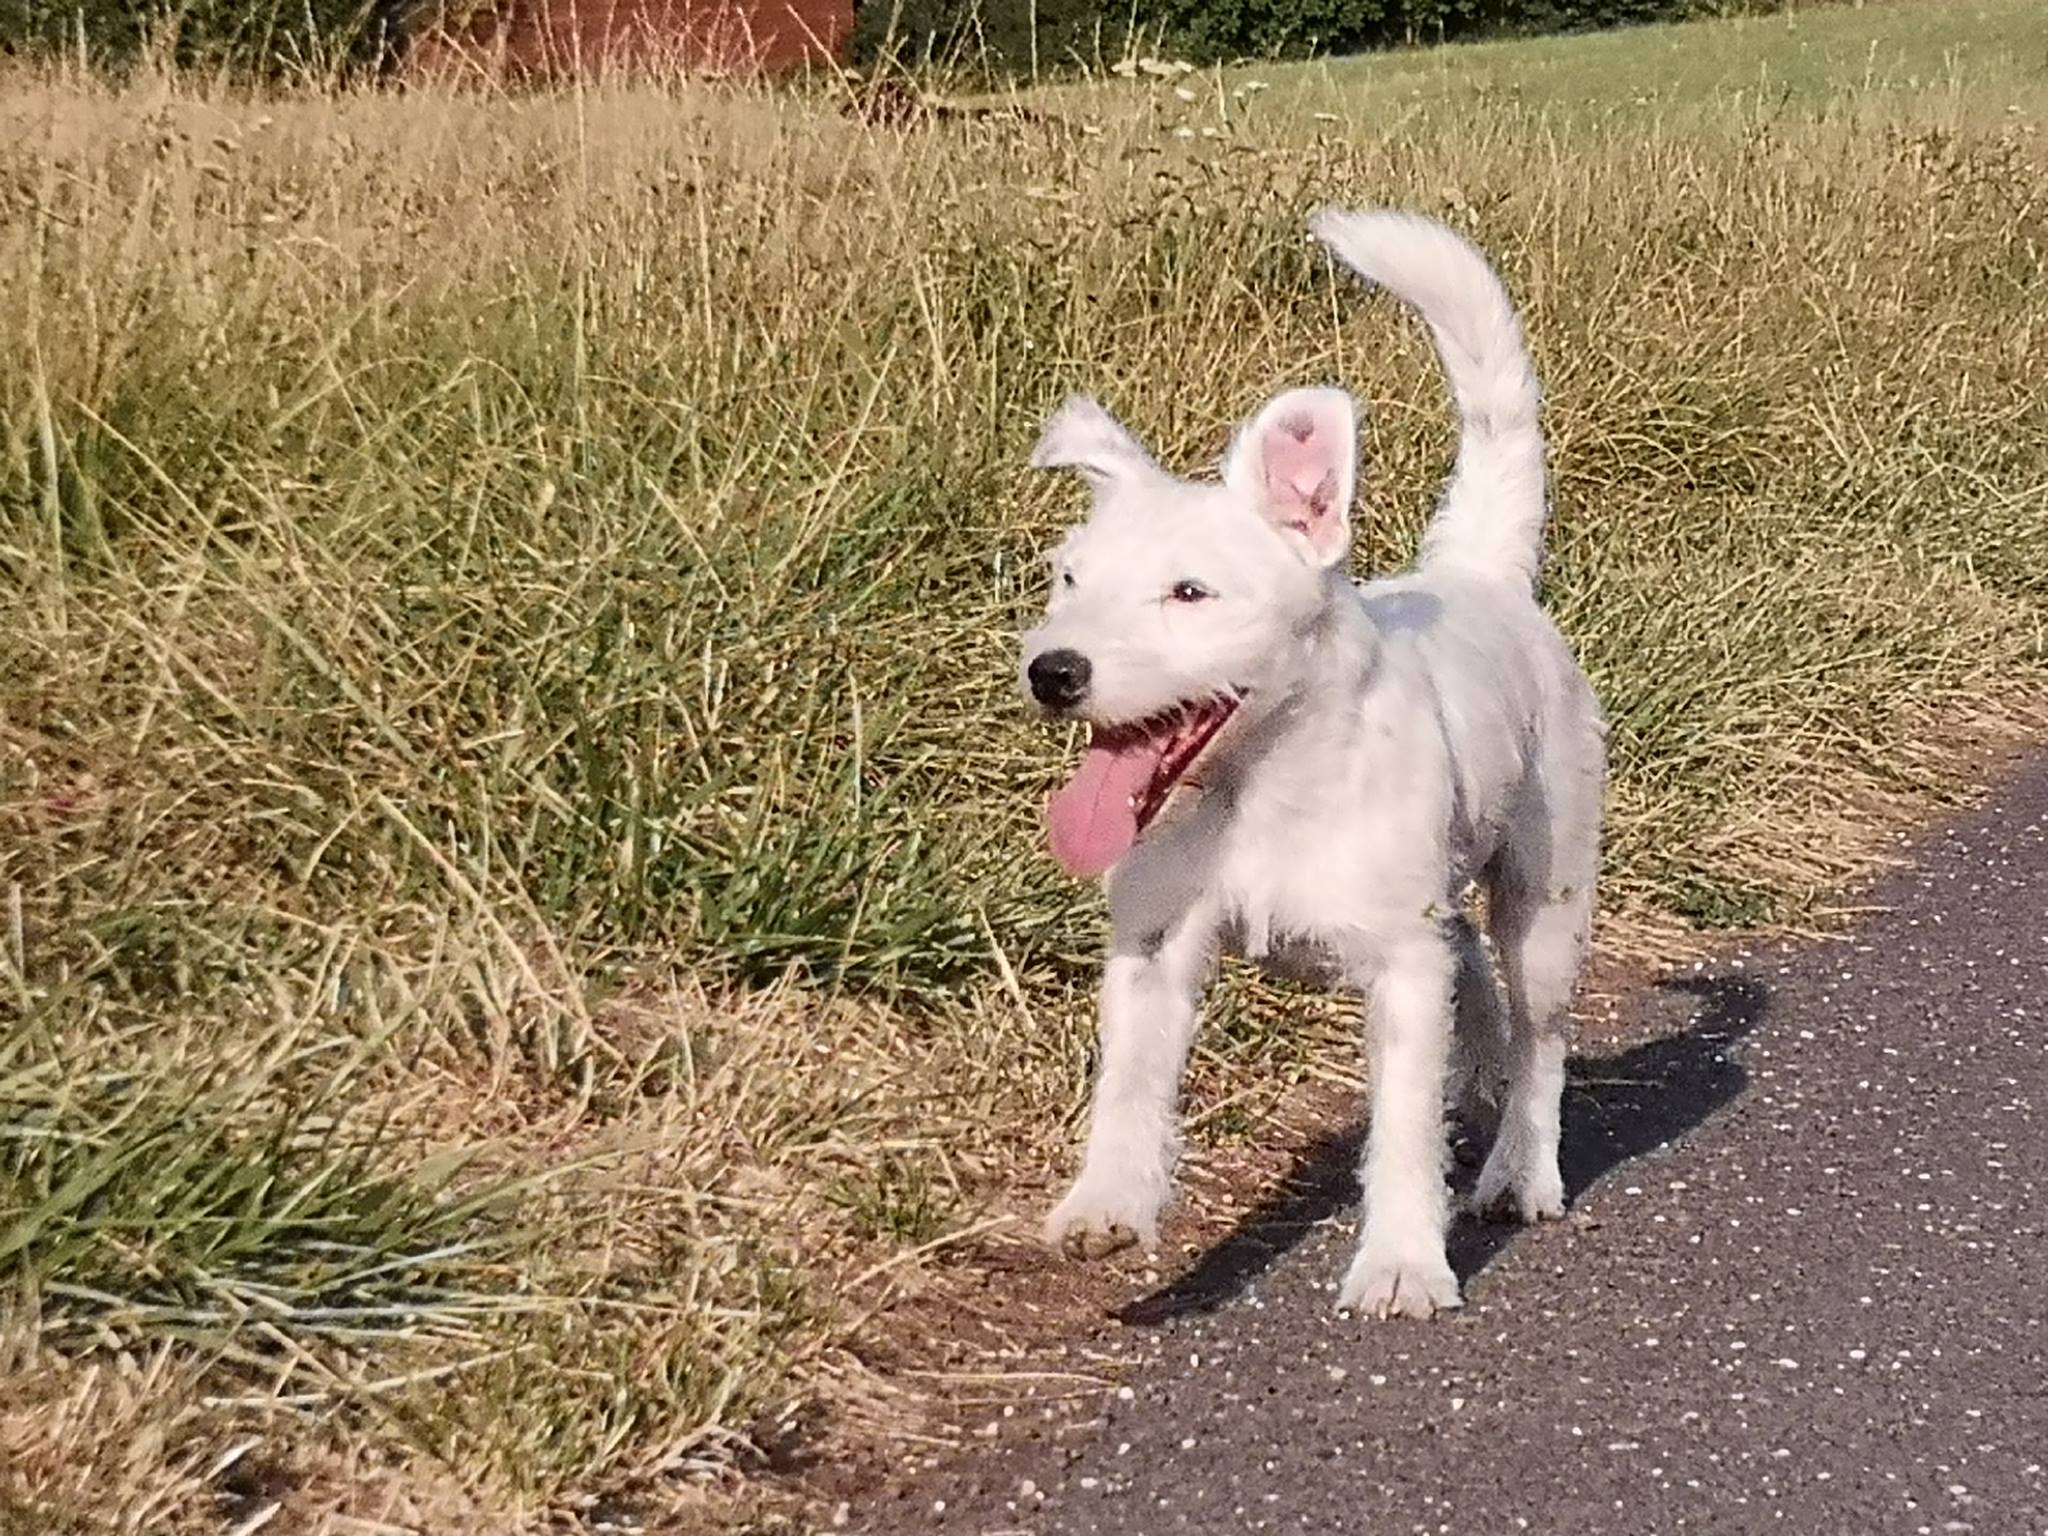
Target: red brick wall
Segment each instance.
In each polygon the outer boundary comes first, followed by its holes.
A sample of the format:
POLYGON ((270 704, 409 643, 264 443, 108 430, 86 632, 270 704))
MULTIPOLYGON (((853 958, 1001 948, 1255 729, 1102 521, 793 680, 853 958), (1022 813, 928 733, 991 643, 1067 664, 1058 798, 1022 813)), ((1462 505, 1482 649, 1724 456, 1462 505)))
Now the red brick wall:
POLYGON ((781 69, 842 59, 853 21, 852 0, 483 0, 451 0, 441 26, 430 20, 417 30, 409 55, 410 67, 429 73, 480 69, 493 74, 553 78, 654 70, 731 73, 781 69))

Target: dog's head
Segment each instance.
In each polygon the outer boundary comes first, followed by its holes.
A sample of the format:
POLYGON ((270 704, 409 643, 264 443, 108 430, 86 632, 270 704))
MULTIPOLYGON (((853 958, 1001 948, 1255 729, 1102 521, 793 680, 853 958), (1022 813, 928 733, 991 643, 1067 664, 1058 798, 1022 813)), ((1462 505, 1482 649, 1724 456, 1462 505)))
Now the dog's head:
POLYGON ((1343 390, 1317 388, 1282 393, 1241 428, 1225 459, 1220 483, 1187 482, 1163 470, 1121 424, 1091 399, 1070 398, 1049 421, 1031 463, 1080 472, 1094 493, 1091 515, 1051 555, 1051 592, 1045 616, 1023 642, 1022 675, 1027 692, 1051 715, 1088 721, 1093 737, 1077 775, 1048 808, 1053 852, 1073 874, 1092 876, 1112 867, 1199 769, 1226 756, 1245 716, 1281 700, 1301 673, 1310 639, 1330 600, 1332 574, 1348 555, 1357 452, 1356 406, 1343 390))

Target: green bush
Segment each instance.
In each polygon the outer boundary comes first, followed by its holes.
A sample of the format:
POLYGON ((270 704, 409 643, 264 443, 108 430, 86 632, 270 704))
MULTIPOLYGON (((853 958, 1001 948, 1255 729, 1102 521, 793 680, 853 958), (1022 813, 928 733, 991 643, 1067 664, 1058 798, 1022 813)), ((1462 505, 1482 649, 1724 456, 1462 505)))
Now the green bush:
POLYGON ((886 57, 967 60, 1003 71, 1115 60, 1135 38, 1197 63, 1336 53, 1486 34, 1576 31, 1769 7, 1763 0, 1034 0, 862 0, 857 9, 854 49, 862 63, 886 57))
POLYGON ((146 55, 159 55, 184 66, 226 66, 261 74, 329 75, 343 68, 378 63, 391 56, 400 42, 405 0, 141 0, 0 0, 0 54, 69 57, 101 68, 124 65, 146 55))
POLYGON ((872 64, 888 59, 911 65, 933 62, 990 66, 1000 72, 1062 67, 1120 58, 1134 29, 1144 31, 1144 15, 1108 0, 992 0, 987 4, 957 0, 856 0, 852 53, 857 63, 872 64))

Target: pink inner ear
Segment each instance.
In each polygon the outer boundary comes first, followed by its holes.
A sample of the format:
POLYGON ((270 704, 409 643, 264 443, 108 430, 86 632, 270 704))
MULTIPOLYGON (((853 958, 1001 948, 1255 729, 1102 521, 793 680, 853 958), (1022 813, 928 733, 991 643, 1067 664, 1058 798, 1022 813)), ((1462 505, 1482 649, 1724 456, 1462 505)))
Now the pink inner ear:
POLYGON ((1330 515, 1336 490, 1336 467, 1329 462, 1330 444, 1317 438, 1314 417, 1304 412, 1277 419, 1267 427, 1261 447, 1267 495, 1277 521, 1306 533, 1330 515))

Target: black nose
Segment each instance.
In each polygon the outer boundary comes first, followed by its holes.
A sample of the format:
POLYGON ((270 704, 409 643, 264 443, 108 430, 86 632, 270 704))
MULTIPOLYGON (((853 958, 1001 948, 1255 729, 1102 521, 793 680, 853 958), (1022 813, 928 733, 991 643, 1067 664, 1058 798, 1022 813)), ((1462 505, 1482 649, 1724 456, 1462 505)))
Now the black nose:
POLYGON ((1090 662, 1083 654, 1070 649, 1056 649, 1037 656, 1028 664, 1027 675, 1032 695, 1045 708, 1057 710, 1072 709, 1086 696, 1091 673, 1090 662))

